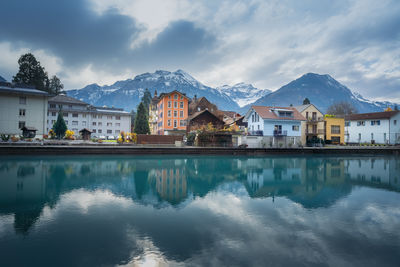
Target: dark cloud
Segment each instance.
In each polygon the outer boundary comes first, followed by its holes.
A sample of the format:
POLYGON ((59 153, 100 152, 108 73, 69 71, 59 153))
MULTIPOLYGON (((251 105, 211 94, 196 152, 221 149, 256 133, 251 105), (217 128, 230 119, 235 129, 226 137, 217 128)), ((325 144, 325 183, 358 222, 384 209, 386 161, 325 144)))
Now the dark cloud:
POLYGON ((90 6, 86 1, 76 0, 63 1, 43 0, 34 1, 26 0, 14 0, 1 3, 3 11, 0 20, 0 41, 10 41, 32 49, 47 49, 63 59, 67 66, 75 65, 87 61, 98 63, 105 59, 120 56, 122 51, 126 51, 135 35, 140 31, 134 20, 126 16, 120 15, 114 10, 109 10, 104 13, 99 15, 90 10, 90 6))

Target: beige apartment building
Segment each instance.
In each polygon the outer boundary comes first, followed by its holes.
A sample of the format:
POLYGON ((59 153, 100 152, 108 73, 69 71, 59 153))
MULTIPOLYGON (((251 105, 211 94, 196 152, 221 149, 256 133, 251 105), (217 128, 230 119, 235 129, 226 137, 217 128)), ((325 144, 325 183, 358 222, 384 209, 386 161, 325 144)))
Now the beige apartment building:
POLYGON ((307 119, 301 122, 301 144, 306 145, 308 140, 316 137, 324 140, 325 133, 325 129, 324 114, 320 111, 312 104, 305 105, 298 106, 294 107, 307 119))

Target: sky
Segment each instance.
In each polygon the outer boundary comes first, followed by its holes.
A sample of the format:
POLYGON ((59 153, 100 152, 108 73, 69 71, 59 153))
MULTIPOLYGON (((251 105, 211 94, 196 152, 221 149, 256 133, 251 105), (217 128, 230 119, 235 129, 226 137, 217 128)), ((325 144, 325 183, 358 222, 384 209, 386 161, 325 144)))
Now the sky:
POLYGON ((233 85, 240 82, 250 83, 259 88, 275 90, 306 73, 311 72, 330 75, 351 89, 370 99, 400 101, 400 1, 394 0, 235 0, 208 1, 194 0, 79 0, 58 1, 49 0, 2 0, 0 22, 0 75, 9 80, 18 72, 18 59, 23 53, 32 52, 50 75, 57 75, 68 89, 80 88, 92 83, 103 85, 134 77, 139 74, 161 69, 172 71, 183 69, 204 84, 210 86, 233 85))

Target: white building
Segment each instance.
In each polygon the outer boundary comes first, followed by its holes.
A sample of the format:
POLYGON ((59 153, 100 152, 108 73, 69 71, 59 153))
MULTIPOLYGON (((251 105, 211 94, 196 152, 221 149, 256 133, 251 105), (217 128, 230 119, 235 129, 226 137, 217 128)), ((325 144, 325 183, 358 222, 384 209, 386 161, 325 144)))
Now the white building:
POLYGON ((385 112, 381 112, 358 114, 353 114, 345 116, 345 139, 346 143, 366 143, 389 144, 400 144, 400 111, 387 111, 385 112))
POLYGON ((89 105, 89 104, 74 98, 63 95, 59 95, 48 99, 47 133, 50 130, 57 119, 58 113, 61 107, 63 116, 68 128, 69 129, 74 131, 75 135, 79 135, 79 131, 85 128, 92 130, 92 137, 112 137, 116 138, 122 131, 127 132, 131 132, 131 117, 130 113, 118 108, 96 107, 89 105))
POLYGON ((243 121, 248 123, 248 135, 242 139, 242 143, 246 144, 250 147, 296 146, 301 143, 301 122, 306 120, 294 107, 279 107, 257 106, 252 106, 246 114, 243 121))
POLYGON ((48 93, 46 92, 30 88, 22 88, 10 83, 1 82, 0 85, 0 134, 6 134, 18 136, 22 134, 21 128, 25 126, 36 128, 36 137, 41 138, 47 133, 46 128, 47 103, 48 93))

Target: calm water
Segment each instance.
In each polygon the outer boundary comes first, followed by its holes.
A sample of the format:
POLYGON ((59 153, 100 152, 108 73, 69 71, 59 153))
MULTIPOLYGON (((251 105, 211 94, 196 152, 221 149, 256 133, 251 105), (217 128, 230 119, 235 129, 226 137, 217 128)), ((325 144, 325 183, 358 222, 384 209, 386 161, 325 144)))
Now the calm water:
POLYGON ((274 265, 321 266, 400 266, 400 157, 381 156, 369 157, 281 157, 177 157, 173 156, 131 157, 108 156, 38 157, 0 157, 0 266, 116 266, 151 265, 258 266, 274 265))

